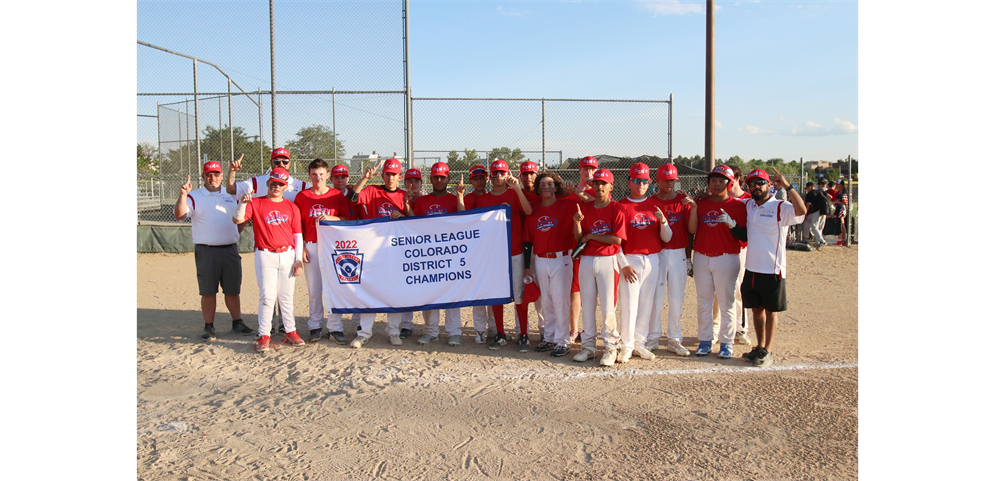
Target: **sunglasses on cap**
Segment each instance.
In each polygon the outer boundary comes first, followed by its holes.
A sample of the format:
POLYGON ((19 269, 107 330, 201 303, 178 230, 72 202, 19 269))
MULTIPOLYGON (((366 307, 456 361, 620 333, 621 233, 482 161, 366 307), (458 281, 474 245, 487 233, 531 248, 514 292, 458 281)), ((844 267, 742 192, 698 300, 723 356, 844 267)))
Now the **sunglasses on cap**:
POLYGON ((747 184, 752 187, 755 186, 760 186, 767 185, 768 181, 767 180, 759 179, 755 179, 753 180, 749 180, 747 184))
POLYGON ((638 185, 645 185, 650 183, 649 179, 644 179, 638 178, 640 179, 630 179, 631 182, 638 185))

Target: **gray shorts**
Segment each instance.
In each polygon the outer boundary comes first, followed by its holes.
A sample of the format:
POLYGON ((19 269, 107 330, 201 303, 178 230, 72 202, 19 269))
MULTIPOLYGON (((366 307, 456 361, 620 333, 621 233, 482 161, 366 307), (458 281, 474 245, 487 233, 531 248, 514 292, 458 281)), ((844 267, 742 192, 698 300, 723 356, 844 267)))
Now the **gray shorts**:
POLYGON ((200 296, 212 296, 217 294, 219 283, 225 295, 239 295, 242 275, 241 268, 241 261, 236 244, 215 246, 195 244, 195 261, 200 296))

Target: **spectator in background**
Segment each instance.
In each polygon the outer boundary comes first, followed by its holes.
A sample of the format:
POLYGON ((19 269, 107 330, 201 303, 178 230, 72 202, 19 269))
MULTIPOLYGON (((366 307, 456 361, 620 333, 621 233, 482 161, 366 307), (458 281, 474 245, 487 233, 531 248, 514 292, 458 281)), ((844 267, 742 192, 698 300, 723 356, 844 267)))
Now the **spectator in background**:
POLYGON ((814 248, 817 250, 827 244, 823 236, 822 232, 825 226, 825 218, 830 212, 830 203, 822 189, 828 182, 824 179, 820 181, 820 188, 816 189, 811 182, 806 184, 806 188, 807 192, 804 199, 808 213, 803 226, 803 234, 811 234, 815 243, 814 248))

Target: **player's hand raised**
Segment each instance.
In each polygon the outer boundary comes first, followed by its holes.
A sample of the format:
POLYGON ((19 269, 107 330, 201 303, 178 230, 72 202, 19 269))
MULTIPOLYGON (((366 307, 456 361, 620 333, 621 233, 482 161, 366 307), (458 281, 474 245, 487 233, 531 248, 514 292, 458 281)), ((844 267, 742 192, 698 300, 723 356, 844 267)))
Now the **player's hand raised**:
POLYGON ((573 182, 567 181, 563 181, 561 187, 562 193, 567 196, 574 194, 576 190, 576 186, 573 182))
POLYGON ((239 158, 233 161, 229 164, 229 169, 231 172, 235 172, 239 171, 242 167, 242 166, 241 162, 245 154, 241 154, 239 158))
POLYGON ((241 205, 242 204, 246 204, 250 203, 252 198, 252 194, 250 193, 246 193, 245 196, 244 194, 240 200, 241 205))
POLYGON ((190 175, 188 175, 187 181, 183 184, 180 187, 181 195, 185 196, 191 192, 193 188, 191 181, 190 175))
POLYGON ((720 208, 721 213, 718 217, 717 220, 723 223, 731 229, 735 227, 736 223, 724 210, 720 208))
POLYGON ((655 210, 654 215, 657 220, 662 223, 666 221, 665 219, 665 215, 664 214, 658 206, 654 206, 655 210))
POLYGON ((464 182, 463 174, 461 174, 460 182, 456 185, 455 189, 456 195, 457 193, 460 197, 461 196, 465 195, 465 190, 466 190, 464 182))
POLYGON ((580 205, 578 203, 577 206, 577 211, 574 215, 573 217, 576 222, 581 222, 584 220, 584 216, 581 211, 580 205))
POLYGON ((787 188, 790 184, 784 176, 773 167, 770 167, 774 174, 771 178, 771 183, 777 185, 783 188, 787 188))

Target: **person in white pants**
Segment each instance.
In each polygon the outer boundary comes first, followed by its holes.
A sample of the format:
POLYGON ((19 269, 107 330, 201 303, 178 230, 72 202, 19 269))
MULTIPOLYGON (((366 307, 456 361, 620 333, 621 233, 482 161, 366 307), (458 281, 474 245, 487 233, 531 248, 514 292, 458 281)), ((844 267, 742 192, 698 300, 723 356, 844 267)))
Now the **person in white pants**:
POLYGON ((593 186, 595 202, 582 204, 574 215, 573 232, 575 240, 587 244, 580 255, 579 276, 582 307, 582 319, 584 330, 581 334, 581 350, 573 359, 578 362, 583 362, 594 357, 596 353, 597 329, 596 309, 600 298, 602 314, 602 336, 604 349, 600 364, 606 367, 614 364, 618 354, 619 332, 617 328, 615 314, 615 300, 617 293, 618 273, 616 255, 621 252, 620 245, 627 237, 626 230, 625 209, 610 198, 614 181, 613 174, 605 169, 599 169, 594 173, 593 186))
POLYGON ((622 363, 628 362, 634 350, 644 359, 653 359, 654 355, 644 347, 651 317, 659 316, 659 311, 653 311, 659 266, 659 253, 663 242, 670 240, 672 232, 657 200, 646 196, 650 180, 650 167, 643 163, 635 163, 630 167, 628 183, 631 194, 620 202, 626 212, 628 238, 620 245, 624 254, 621 274, 626 281, 619 284, 619 292, 621 349, 615 361, 622 363))
POLYGON ((294 279, 303 272, 302 260, 304 245, 302 234, 299 208, 292 202, 281 197, 290 179, 289 173, 284 168, 274 168, 266 184, 268 191, 266 196, 253 198, 251 193, 245 193, 233 217, 233 222, 240 225, 252 219, 255 245, 255 269, 260 298, 258 319, 259 335, 256 344, 257 353, 268 350, 270 346, 270 331, 275 301, 279 302, 286 335, 284 342, 289 341, 295 346, 303 346, 304 342, 296 332, 293 305, 294 279))
POLYGON ((667 342, 666 350, 680 356, 687 356, 691 353, 682 345, 681 318, 687 280, 691 272, 691 248, 694 236, 687 231, 690 219, 697 215, 696 205, 689 197, 675 190, 678 174, 676 167, 672 164, 662 164, 657 171, 657 180, 661 189, 654 198, 659 201, 672 231, 672 235, 670 241, 665 241, 659 253, 659 266, 656 290, 654 296, 654 315, 645 339, 646 349, 652 351, 659 348, 658 340, 664 335, 661 323, 659 319, 665 300, 669 302, 666 333, 667 342))

